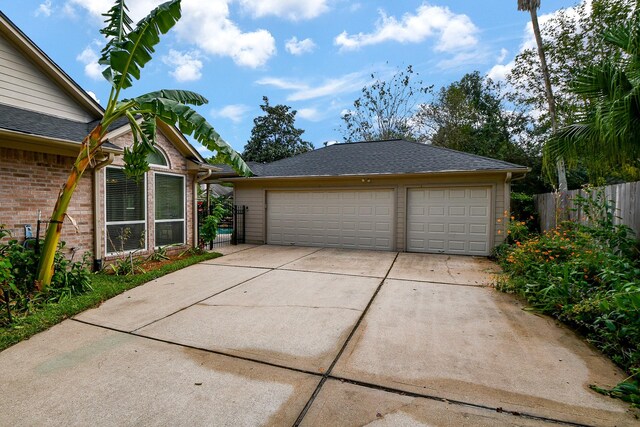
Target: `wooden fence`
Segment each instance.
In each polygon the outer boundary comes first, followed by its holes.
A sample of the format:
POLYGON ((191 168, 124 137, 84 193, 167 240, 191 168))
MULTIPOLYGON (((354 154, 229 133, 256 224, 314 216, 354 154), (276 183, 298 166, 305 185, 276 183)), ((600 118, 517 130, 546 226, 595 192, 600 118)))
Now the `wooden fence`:
MULTIPOLYGON (((599 188, 595 191, 604 189, 604 197, 615 206, 615 224, 626 224, 635 231, 636 235, 640 237, 640 181, 613 185, 599 188)), ((546 193, 533 196, 535 204, 539 217, 541 230, 548 230, 554 228, 559 215, 560 193, 546 193)), ((588 197, 588 193, 583 190, 574 190, 566 192, 566 202, 569 220, 585 223, 585 215, 574 203, 575 197, 579 194, 584 197, 588 197)))

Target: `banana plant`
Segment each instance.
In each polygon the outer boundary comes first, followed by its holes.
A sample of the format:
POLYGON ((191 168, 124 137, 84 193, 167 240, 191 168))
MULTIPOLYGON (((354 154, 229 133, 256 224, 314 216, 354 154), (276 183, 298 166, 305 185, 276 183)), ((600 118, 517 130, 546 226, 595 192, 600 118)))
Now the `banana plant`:
POLYGON ((47 229, 37 273, 36 285, 40 290, 50 285, 53 274, 53 263, 67 209, 77 185, 84 172, 94 163, 95 156, 100 152, 105 136, 114 122, 122 118, 128 119, 133 138, 132 146, 124 149, 125 172, 130 176, 142 176, 149 168, 146 157, 153 150, 156 140, 156 129, 158 120, 176 127, 185 135, 190 135, 210 150, 215 151, 242 175, 248 175, 252 172, 238 154, 227 144, 207 121, 191 107, 206 104, 208 99, 194 92, 179 90, 160 90, 129 99, 119 99, 122 91, 132 86, 134 79, 139 80, 142 68, 150 61, 161 36, 169 31, 181 18, 181 0, 172 0, 160 5, 134 27, 124 0, 116 0, 112 8, 105 15, 105 27, 100 31, 108 40, 101 53, 100 64, 106 67, 103 74, 112 87, 102 119, 92 131, 82 141, 81 148, 66 182, 60 191, 47 229))

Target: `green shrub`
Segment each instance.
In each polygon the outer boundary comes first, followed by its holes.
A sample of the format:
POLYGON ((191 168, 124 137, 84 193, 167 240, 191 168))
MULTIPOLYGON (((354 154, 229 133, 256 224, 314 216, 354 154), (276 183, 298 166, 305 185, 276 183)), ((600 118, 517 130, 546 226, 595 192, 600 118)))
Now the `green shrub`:
MULTIPOLYGON (((497 257, 505 272, 496 284, 499 290, 516 293, 524 297, 536 309, 552 315, 576 328, 616 363, 632 374, 623 387, 619 385, 611 395, 619 395, 636 387, 640 370, 640 263, 638 259, 637 244, 629 227, 614 224, 614 206, 594 191, 586 197, 576 198, 575 203, 584 215, 584 224, 565 222, 554 229, 541 234, 527 233, 522 222, 512 221, 509 225, 510 234, 507 243, 498 250, 497 257)), ((640 396, 629 395, 625 399, 632 402, 640 396)))
MULTIPOLYGON (((0 324, 11 322, 13 317, 29 312, 42 303, 51 301, 58 302, 91 289, 90 273, 87 268, 89 254, 86 254, 81 262, 68 261, 62 253, 65 243, 61 242, 54 258, 54 273, 50 287, 43 291, 38 291, 35 286, 35 275, 39 257, 34 250, 25 248, 15 240, 10 240, 9 242, 0 246, 0 303, 6 308, 0 312, 0 324)), ((6 237, 8 233, 4 226, 0 224, 0 237, 6 237)))

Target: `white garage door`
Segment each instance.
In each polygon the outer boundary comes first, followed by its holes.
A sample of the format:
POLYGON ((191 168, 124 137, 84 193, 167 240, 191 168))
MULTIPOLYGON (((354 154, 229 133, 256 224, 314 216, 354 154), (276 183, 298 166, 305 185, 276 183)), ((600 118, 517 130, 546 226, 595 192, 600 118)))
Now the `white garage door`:
POLYGON ((409 189, 408 193, 407 238, 407 251, 477 255, 489 255, 490 249, 490 241, 491 189, 487 187, 451 187, 449 188, 431 188, 409 189))
POLYGON ((393 191, 389 190, 355 191, 268 191, 267 196, 267 244, 292 245, 387 250, 392 250, 393 200, 393 191))

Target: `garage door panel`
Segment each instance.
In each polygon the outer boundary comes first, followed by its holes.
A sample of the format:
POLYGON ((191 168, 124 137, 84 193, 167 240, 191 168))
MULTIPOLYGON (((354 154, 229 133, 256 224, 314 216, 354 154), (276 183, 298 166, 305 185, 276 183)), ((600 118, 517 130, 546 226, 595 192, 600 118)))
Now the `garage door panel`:
POLYGON ((267 195, 267 242, 273 244, 289 244, 387 250, 392 249, 393 218, 394 214, 393 203, 393 190, 374 190, 350 191, 269 191, 267 195), (296 214, 289 214, 290 209, 294 209, 296 214))
POLYGON ((462 206, 449 206, 448 213, 449 211, 449 216, 466 216, 467 212, 467 211, 466 207, 462 206))
MULTIPOLYGON (((428 209, 428 215, 431 216, 444 216, 445 214, 445 207, 443 206, 429 206, 428 209)), ((425 210, 424 208, 420 208, 420 213, 418 214, 424 214, 425 210)))
POLYGON ((432 252, 477 255, 489 255, 490 243, 491 187, 456 187, 454 188, 416 189, 409 189, 407 197, 407 250, 419 252, 432 252))
POLYGON ((451 225, 450 223, 448 229, 449 233, 455 233, 462 234, 466 233, 466 224, 462 223, 452 223, 451 225))
POLYGON ((471 206, 469 210, 469 216, 476 217, 488 217, 488 207, 486 206, 471 206))
POLYGON ((489 236, 488 235, 488 226, 485 224, 470 224, 469 229, 469 233, 473 235, 489 236))

